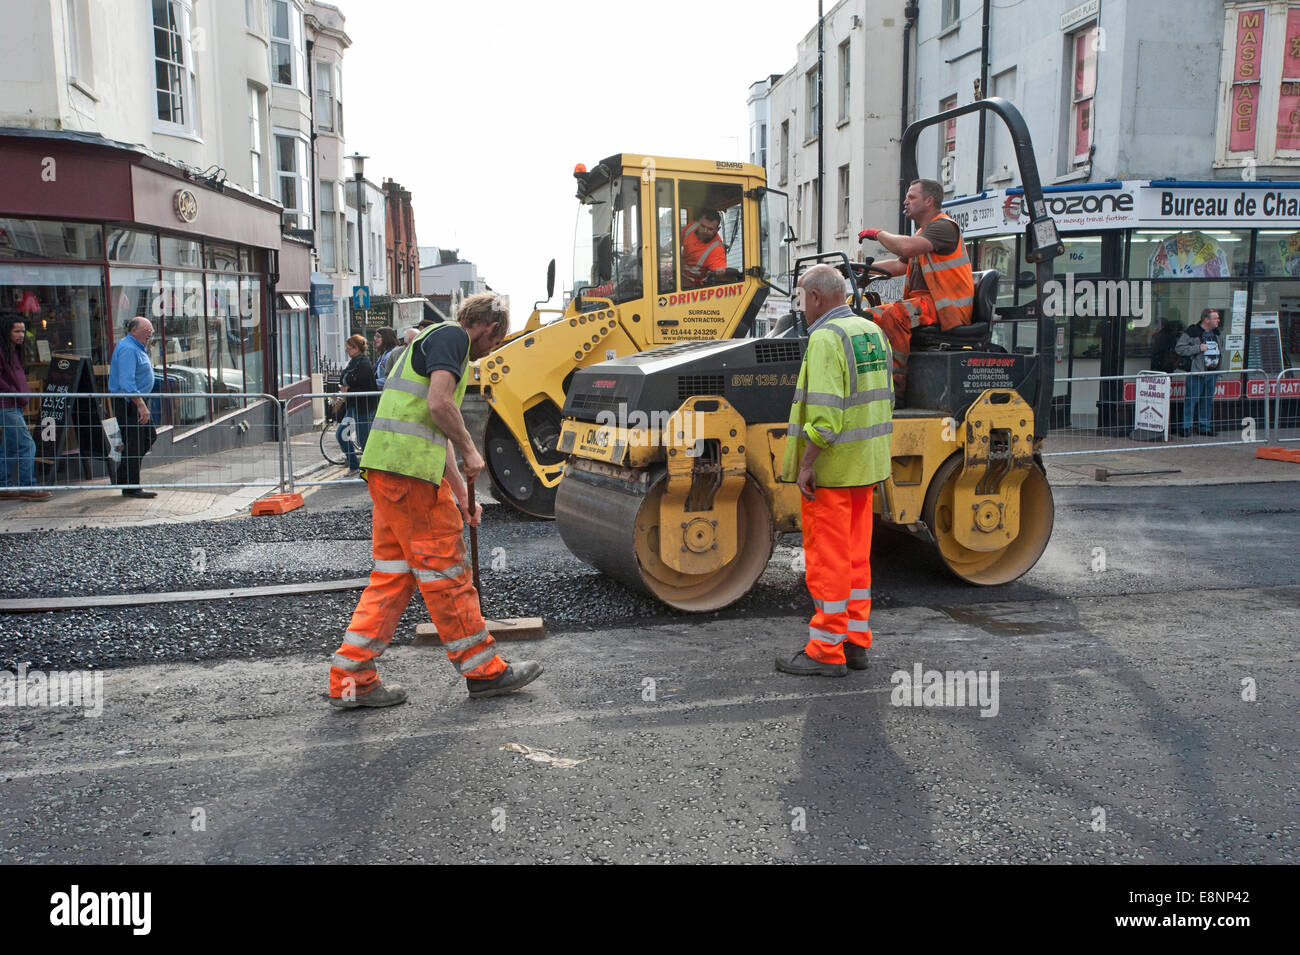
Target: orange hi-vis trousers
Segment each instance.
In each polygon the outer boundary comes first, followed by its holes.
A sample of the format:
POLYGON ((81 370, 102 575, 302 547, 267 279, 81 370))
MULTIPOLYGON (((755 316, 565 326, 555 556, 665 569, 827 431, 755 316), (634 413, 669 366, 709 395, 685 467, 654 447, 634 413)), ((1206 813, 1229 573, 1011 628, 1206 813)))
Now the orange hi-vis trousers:
POLYGON ((367 472, 369 491, 374 505, 372 523, 374 567, 341 646, 333 657, 330 673, 330 697, 341 698, 351 692, 360 697, 378 684, 375 662, 387 648, 417 584, 449 659, 460 673, 470 679, 492 679, 504 672, 508 665, 496 654, 495 641, 487 631, 465 552, 461 514, 450 489, 405 476, 371 470, 367 472))
POLYGON ((891 345, 894 365, 893 371, 896 393, 902 394, 910 349, 911 329, 923 325, 937 324, 938 318, 933 298, 927 292, 910 292, 903 301, 888 303, 865 311, 885 333, 891 345))
POLYGON ((872 486, 845 488, 816 488, 814 500, 802 499, 802 528, 806 581, 816 609, 809 626, 809 639, 804 652, 811 658, 828 663, 845 663, 844 640, 865 648, 871 647, 872 634, 868 623, 871 605, 870 553, 872 530, 872 486))

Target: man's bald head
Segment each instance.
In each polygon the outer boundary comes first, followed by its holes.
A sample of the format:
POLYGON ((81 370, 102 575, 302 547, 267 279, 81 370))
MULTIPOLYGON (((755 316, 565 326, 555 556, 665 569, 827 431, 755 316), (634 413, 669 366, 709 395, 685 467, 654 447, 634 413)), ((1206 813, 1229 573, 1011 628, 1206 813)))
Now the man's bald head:
POLYGON ((846 293, 845 279, 836 269, 829 265, 819 264, 807 270, 800 278, 798 286, 802 293, 802 309, 809 325, 814 323, 830 310, 845 303, 846 293))

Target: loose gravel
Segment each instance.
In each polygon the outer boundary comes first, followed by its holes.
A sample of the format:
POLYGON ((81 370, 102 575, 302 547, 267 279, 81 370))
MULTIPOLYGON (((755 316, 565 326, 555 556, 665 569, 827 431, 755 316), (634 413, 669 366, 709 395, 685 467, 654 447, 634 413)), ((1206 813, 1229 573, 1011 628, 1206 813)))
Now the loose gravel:
MULTIPOLYGON (((217 589, 365 577, 371 566, 369 509, 352 508, 161 527, 107 528, 0 535, 0 565, 6 568, 11 597, 71 596, 217 589)), ((21 662, 39 668, 82 669, 162 662, 256 658, 315 652, 327 655, 338 647, 361 591, 325 594, 89 609, 57 613, 0 614, 0 668, 12 669, 21 662)), ((487 514, 479 537, 484 613, 490 617, 541 616, 550 631, 592 630, 633 623, 687 617, 596 572, 566 551, 553 524, 520 517, 508 508, 495 506, 487 514)), ((783 548, 751 595, 721 613, 742 617, 809 609, 802 579, 783 548)), ((395 642, 409 642, 417 624, 429 621, 418 595, 401 620, 395 642)))

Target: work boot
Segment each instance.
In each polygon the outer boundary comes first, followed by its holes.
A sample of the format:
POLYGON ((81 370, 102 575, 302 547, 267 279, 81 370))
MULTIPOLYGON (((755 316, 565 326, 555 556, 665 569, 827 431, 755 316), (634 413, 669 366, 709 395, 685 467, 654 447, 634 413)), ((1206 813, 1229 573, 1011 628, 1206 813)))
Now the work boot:
POLYGON ((780 655, 776 656, 776 667, 779 671, 796 675, 843 677, 847 675, 847 669, 845 664, 835 664, 818 661, 808 656, 802 649, 791 657, 780 655))
POLYGON ((340 697, 330 697, 330 704, 337 707, 348 709, 367 707, 383 707, 401 704, 407 700, 407 691, 399 685, 386 686, 381 683, 377 683, 374 688, 363 694, 359 694, 353 699, 347 699, 340 697))
POLYGON ((34 501, 43 501, 51 499, 53 495, 50 491, 32 488, 26 488, 19 493, 18 497, 23 500, 34 501))
POLYGON ((846 664, 849 669, 858 670, 865 670, 869 668, 869 663, 867 653, 867 649, 846 641, 844 645, 844 650, 846 658, 846 664))
POLYGON ((527 685, 543 673, 543 666, 535 661, 524 661, 516 664, 508 664, 506 670, 495 678, 487 680, 466 678, 466 682, 470 698, 477 699, 506 695, 527 685))

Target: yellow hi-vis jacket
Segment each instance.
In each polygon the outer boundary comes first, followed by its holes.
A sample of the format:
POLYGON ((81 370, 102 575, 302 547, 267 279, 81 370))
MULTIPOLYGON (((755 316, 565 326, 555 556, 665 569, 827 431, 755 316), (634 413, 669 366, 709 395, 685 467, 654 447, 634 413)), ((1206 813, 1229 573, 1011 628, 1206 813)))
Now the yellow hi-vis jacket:
POLYGON ((814 465, 818 487, 851 487, 872 485, 886 479, 890 472, 890 447, 894 398, 891 348, 882 330, 873 322, 854 314, 847 306, 838 306, 814 324, 800 370, 789 420, 781 480, 795 482, 808 439, 823 448, 814 465))
MULTIPOLYGON (((447 437, 434 423, 427 406, 430 378, 418 374, 411 365, 411 356, 428 335, 458 335, 468 339, 468 333, 457 323, 443 323, 429 326, 401 353, 394 368, 389 371, 360 463, 362 469, 373 469, 411 477, 439 485, 443 479, 447 449, 447 437)), ((468 381, 469 347, 453 397, 457 406, 461 405, 468 381)))

